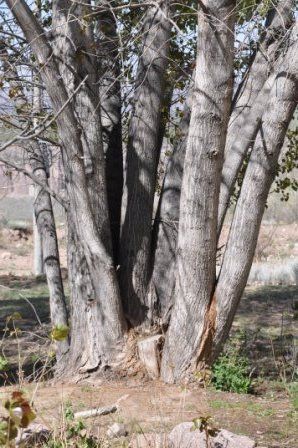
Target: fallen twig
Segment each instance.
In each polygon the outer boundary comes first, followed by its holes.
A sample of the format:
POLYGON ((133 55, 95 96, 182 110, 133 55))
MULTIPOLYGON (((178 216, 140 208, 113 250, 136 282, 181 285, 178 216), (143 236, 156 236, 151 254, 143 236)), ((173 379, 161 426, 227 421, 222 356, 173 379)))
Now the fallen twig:
POLYGON ((98 408, 88 410, 79 412, 76 412, 74 415, 75 418, 88 418, 92 417, 105 415, 116 412, 117 411, 119 407, 118 404, 114 404, 109 406, 98 408))
POLYGON ((128 395, 124 395, 117 400, 117 402, 111 405, 99 408, 89 409, 91 410, 82 411, 74 413, 74 418, 88 418, 92 417, 105 415, 116 412, 119 408, 119 403, 128 397, 128 395))

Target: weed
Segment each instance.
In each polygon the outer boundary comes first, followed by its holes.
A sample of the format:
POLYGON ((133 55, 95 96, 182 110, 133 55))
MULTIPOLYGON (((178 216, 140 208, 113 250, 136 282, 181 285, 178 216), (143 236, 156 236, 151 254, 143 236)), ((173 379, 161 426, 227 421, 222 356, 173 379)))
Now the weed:
POLYGON ((193 419, 193 426, 192 430, 197 430, 198 428, 200 432, 204 432, 206 437, 206 448, 210 448, 211 446, 210 441, 210 437, 212 437, 216 436, 219 430, 213 426, 213 420, 211 416, 200 416, 200 417, 193 419))
POLYGON ((9 368, 9 362, 5 356, 0 355, 0 373, 3 372, 7 371, 9 368))
POLYGON ((298 411, 298 382, 296 381, 297 382, 293 382, 287 385, 287 391, 288 393, 293 407, 296 412, 298 411))
POLYGON ((225 351, 217 360, 214 364, 212 370, 212 383, 217 390, 240 393, 249 393, 252 387, 252 380, 251 380, 249 363, 247 357, 241 354, 241 350, 243 343, 243 335, 241 334, 237 337, 231 339, 229 344, 225 351))

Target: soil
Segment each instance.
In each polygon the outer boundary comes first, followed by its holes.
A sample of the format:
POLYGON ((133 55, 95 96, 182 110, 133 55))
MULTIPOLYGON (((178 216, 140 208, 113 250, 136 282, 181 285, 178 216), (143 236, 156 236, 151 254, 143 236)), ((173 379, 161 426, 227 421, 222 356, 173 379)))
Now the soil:
MULTIPOLYGON (((29 396, 34 396, 34 406, 38 416, 37 421, 42 423, 57 431, 63 424, 63 416, 67 407, 71 406, 74 411, 86 410, 116 403, 120 398, 120 409, 116 413, 105 416, 91 418, 86 421, 94 434, 104 436, 108 426, 115 422, 125 423, 130 434, 154 432, 163 433, 170 431, 178 422, 191 421, 195 418, 209 415, 213 417, 215 427, 224 428, 236 433, 247 435, 257 441, 259 447, 283 448, 281 447, 295 448, 298 435, 294 412, 286 396, 279 397, 269 396, 258 397, 246 395, 219 392, 208 389, 195 388, 190 386, 173 386, 145 380, 130 379, 121 381, 108 381, 88 382, 79 385, 61 384, 53 383, 39 386, 36 392, 34 384, 26 385, 25 390, 29 396)), ((5 388, 1 393, 2 397, 7 396, 11 388, 5 388)))

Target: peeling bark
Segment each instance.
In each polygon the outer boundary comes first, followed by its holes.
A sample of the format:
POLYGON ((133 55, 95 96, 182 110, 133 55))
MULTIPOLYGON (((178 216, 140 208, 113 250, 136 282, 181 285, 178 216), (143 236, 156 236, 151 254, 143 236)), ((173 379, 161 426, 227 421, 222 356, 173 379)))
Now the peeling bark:
POLYGON ((199 368, 203 368, 206 359, 208 362, 210 352, 212 351, 214 338, 216 331, 217 309, 216 297, 214 293, 211 300, 206 312, 204 325, 200 344, 198 352, 195 366, 194 367, 196 371, 199 368))

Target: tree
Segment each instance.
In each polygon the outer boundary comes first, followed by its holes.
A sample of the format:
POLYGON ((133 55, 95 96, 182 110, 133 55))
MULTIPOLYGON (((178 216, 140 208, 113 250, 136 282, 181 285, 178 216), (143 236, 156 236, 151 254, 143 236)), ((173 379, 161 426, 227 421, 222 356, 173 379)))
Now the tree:
MULTIPOLYGON (((33 139, 25 142, 24 147, 32 172, 35 189, 33 208, 34 223, 33 226, 35 234, 34 237, 34 262, 36 257, 38 258, 37 263, 41 269, 41 273, 45 270, 49 292, 49 298, 51 321, 54 328, 68 327, 68 315, 66 305, 60 264, 58 243, 50 190, 46 191, 44 185, 49 189, 48 180, 49 175, 42 145, 46 142, 37 141, 33 139)), ((6 78, 8 79, 13 105, 21 124, 24 120, 24 115, 30 114, 30 106, 29 101, 24 92, 23 86, 19 79, 18 72, 13 62, 10 57, 5 39, 0 42, 0 55, 6 78)), ((41 113, 41 90, 36 79, 33 85, 32 106, 32 123, 34 127, 38 125, 38 117, 41 113)), ((57 341, 56 355, 59 360, 68 350, 70 344, 67 336, 63 341, 57 341)), ((16 164, 11 164, 11 168, 18 168, 16 164)), ((9 164, 8 160, 2 159, 2 162, 9 164)))
MULTIPOLYGON (((283 141, 297 102, 297 24, 293 24, 293 1, 284 0, 273 6, 267 2, 249 2, 230 0, 189 1, 185 6, 166 0, 130 3, 99 1, 94 5, 66 0, 53 0, 52 11, 45 8, 38 19, 24 0, 6 0, 9 10, 2 31, 12 34, 13 45, 8 48, 10 55, 27 42, 32 56, 30 63, 38 73, 49 98, 51 112, 37 128, 29 124, 0 150, 6 151, 13 142, 49 138, 51 128, 61 149, 67 194, 64 204, 68 223, 68 268, 70 288, 70 343, 68 351, 58 358, 57 371, 62 375, 122 369, 125 365, 126 337, 132 327, 135 334, 166 332, 162 356, 161 376, 167 382, 177 381, 212 363, 226 340, 249 273, 261 221, 283 141), (219 233, 240 171, 246 167, 218 277, 216 271, 219 233), (159 158, 162 144, 167 138, 173 145, 156 213, 154 207, 159 158), (254 32, 247 44, 244 35, 253 24, 254 32), (179 78, 173 75, 179 62, 183 64, 179 78), (196 30, 196 49, 193 44, 196 30), (184 111, 177 104, 184 103, 184 111), (122 167, 123 151, 126 156, 122 167)), ((43 192, 52 193, 43 177, 37 182, 43 192)), ((26 83, 21 70, 17 73, 21 82, 26 83)), ((37 180, 33 173, 26 171, 31 178, 37 180)))

